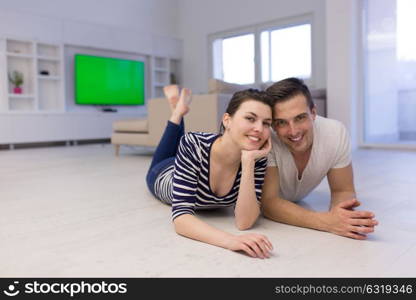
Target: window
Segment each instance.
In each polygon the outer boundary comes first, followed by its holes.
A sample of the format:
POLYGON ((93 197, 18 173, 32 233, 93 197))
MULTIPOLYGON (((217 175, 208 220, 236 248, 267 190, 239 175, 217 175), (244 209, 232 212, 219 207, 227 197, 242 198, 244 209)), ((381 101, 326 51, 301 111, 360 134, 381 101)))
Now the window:
POLYGON ((413 0, 394 0, 385 1, 382 6, 377 0, 366 0, 365 5, 365 21, 364 66, 365 70, 364 91, 364 126, 363 143, 375 146, 393 145, 401 147, 409 147, 414 148, 416 143, 416 43, 413 34, 416 23, 414 15, 416 4, 413 0))
POLYGON ((274 30, 269 30, 261 32, 261 44, 262 82, 277 81, 289 77, 298 77, 306 79, 311 77, 311 24, 305 24, 274 30))
POLYGON ((213 64, 219 66, 216 70, 216 77, 228 82, 243 84, 253 83, 255 81, 254 50, 254 34, 247 34, 215 41, 215 52, 214 59, 217 62, 213 64))
POLYGON ((239 32, 230 32, 212 35, 210 38, 212 50, 212 77, 233 83, 243 84, 262 83, 274 82, 289 77, 299 77, 304 79, 308 82, 312 77, 312 27, 310 18, 302 17, 301 19, 264 25, 264 24, 244 29, 239 32))

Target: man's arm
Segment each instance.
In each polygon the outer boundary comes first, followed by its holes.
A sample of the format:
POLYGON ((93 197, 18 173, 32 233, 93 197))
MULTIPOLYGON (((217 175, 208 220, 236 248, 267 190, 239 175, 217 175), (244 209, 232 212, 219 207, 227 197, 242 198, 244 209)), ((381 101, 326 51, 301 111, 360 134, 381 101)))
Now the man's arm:
POLYGON ((327 177, 330 188, 331 194, 331 201, 330 208, 334 207, 341 202, 345 200, 350 200, 355 198, 356 196, 353 179, 353 173, 352 164, 350 164, 346 167, 342 168, 332 169, 328 172, 327 177))
POLYGON ((354 207, 360 204, 356 199, 342 200, 346 197, 355 195, 354 189, 350 190, 344 189, 344 185, 352 181, 352 167, 350 180, 343 181, 342 178, 348 170, 334 169, 328 179, 332 184, 331 192, 333 205, 328 212, 317 212, 306 209, 290 201, 284 199, 279 196, 279 175, 277 167, 268 167, 266 173, 262 197, 262 208, 263 212, 266 217, 275 221, 297 226, 315 229, 334 233, 340 235, 358 239, 365 239, 365 234, 373 231, 373 226, 378 222, 371 218, 372 212, 351 211, 354 207), (334 195, 332 192, 334 188, 334 195))
POLYGON ((343 168, 330 169, 327 176, 331 192, 331 202, 328 219, 329 225, 329 231, 341 235, 357 239, 365 239, 367 234, 373 232, 375 227, 378 223, 374 218, 374 213, 367 211, 355 211, 354 209, 362 204, 357 200, 353 180, 353 174, 352 163, 343 168))
POLYGON ((322 213, 309 210, 302 207, 301 206, 280 197, 279 192, 280 187, 279 184, 279 172, 277 167, 267 167, 266 172, 265 179, 262 191, 262 206, 263 214, 268 218, 275 221, 292 225, 327 231, 325 225, 325 220, 324 222, 325 215, 322 213))

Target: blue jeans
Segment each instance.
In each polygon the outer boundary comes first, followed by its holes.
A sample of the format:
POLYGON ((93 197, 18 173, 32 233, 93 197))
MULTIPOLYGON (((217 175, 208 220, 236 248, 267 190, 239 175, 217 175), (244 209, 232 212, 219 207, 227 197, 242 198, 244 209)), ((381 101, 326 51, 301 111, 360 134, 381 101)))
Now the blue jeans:
POLYGON ((154 189, 154 185, 156 180, 160 173, 168 167, 174 164, 175 159, 177 151, 181 138, 184 134, 184 122, 182 118, 182 122, 178 125, 169 121, 168 120, 167 125, 160 141, 153 156, 151 164, 147 173, 146 179, 147 185, 152 194, 155 195, 154 189))

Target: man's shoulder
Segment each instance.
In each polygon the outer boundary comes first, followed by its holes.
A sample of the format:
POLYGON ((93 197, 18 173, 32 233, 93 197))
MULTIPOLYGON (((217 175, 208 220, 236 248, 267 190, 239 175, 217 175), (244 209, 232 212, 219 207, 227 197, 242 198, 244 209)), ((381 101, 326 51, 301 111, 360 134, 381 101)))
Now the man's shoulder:
POLYGON ((333 160, 334 166, 339 164, 340 159, 343 161, 347 161, 351 160, 346 156, 350 156, 350 136, 345 125, 341 122, 337 120, 321 117, 317 117, 315 124, 316 128, 316 136, 314 136, 314 140, 317 144, 315 148, 315 152, 325 156, 329 161, 333 160))
POLYGON ((337 120, 324 117, 320 116, 316 116, 316 120, 315 121, 316 125, 325 130, 331 131, 340 130, 345 130, 345 127, 343 123, 337 120))
POLYGON ((319 137, 326 139, 330 138, 329 139, 333 138, 342 137, 347 134, 347 130, 344 124, 338 120, 326 118, 325 117, 317 116, 315 122, 315 129, 317 133, 319 139, 319 137))

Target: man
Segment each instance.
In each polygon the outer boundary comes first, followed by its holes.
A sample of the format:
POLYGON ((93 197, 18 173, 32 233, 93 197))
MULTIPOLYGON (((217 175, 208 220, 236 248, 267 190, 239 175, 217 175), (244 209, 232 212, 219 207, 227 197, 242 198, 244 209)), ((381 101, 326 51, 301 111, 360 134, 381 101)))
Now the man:
POLYGON ((374 231, 374 227, 378 224, 372 212, 355 210, 360 204, 356 197, 353 180, 353 174, 349 136, 344 126, 338 121, 317 116, 315 106, 307 86, 300 80, 296 78, 289 78, 278 82, 269 87, 266 92, 274 98, 274 121, 273 127, 276 134, 272 137, 273 148, 269 154, 268 165, 263 190, 262 202, 263 212, 266 217, 278 222, 330 232, 343 236, 361 240, 366 238, 368 234, 374 231), (316 212, 302 207, 295 203, 305 197, 321 182, 327 176, 331 194, 331 201, 329 210, 324 212, 316 212))

